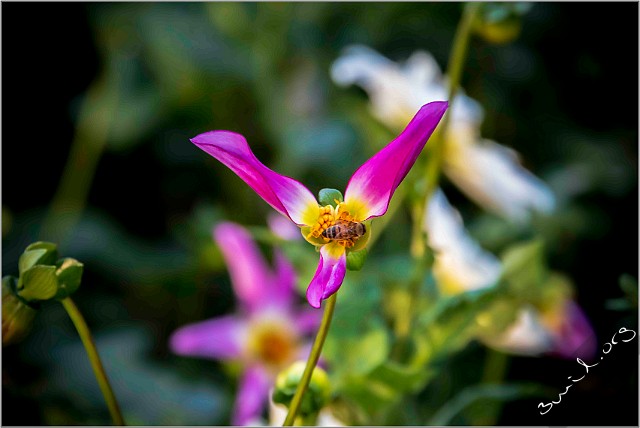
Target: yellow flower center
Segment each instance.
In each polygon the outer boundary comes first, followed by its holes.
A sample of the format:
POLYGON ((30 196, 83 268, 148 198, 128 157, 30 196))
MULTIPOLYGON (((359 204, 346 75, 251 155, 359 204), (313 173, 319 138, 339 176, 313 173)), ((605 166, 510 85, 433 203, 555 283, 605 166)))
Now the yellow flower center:
POLYGON ((319 213, 317 221, 311 226, 302 228, 302 233, 306 240, 314 245, 319 246, 332 242, 334 242, 347 249, 352 249, 364 235, 368 241, 368 226, 357 228, 352 224, 361 221, 351 214, 346 204, 342 202, 335 207, 329 205, 319 208, 319 213), (329 238, 322 233, 333 227, 332 234, 335 237, 329 238), (366 233, 362 236, 356 233, 356 230, 366 230, 366 233))
POLYGON ((311 226, 310 230, 307 234, 307 239, 314 238, 322 238, 325 242, 329 242, 329 239, 322 237, 322 232, 323 232, 330 227, 335 225, 337 219, 336 216, 336 212, 333 206, 329 205, 320 208, 319 215, 317 220, 315 224, 311 226))
POLYGON ((298 338, 285 323, 272 320, 262 320, 252 326, 248 343, 248 348, 250 356, 267 366, 271 367, 276 371, 294 359, 297 346, 298 338))

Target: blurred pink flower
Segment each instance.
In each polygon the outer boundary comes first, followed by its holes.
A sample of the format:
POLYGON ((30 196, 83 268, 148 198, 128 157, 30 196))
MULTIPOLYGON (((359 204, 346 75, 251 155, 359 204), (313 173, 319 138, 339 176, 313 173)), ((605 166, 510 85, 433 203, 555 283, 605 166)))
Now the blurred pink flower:
POLYGON ((309 346, 302 341, 304 336, 315 331, 320 321, 319 313, 306 307, 298 308, 296 304, 295 273, 292 265, 279 251, 274 250, 275 269, 271 269, 248 232, 242 227, 233 223, 221 223, 214 228, 214 239, 219 246, 228 267, 233 289, 237 297, 239 309, 237 313, 187 325, 174 332, 170 339, 170 349, 180 355, 240 362, 244 368, 232 416, 232 424, 237 425, 254 424, 259 418, 262 411, 268 404, 268 394, 278 372, 296 360, 308 356, 309 346))

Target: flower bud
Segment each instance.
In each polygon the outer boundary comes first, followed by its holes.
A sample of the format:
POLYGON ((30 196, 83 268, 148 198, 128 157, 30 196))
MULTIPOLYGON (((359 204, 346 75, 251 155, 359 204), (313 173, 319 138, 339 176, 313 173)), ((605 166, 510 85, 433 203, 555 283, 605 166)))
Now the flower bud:
MULTIPOLYGON (((316 367, 313 372, 308 388, 303 397, 299 409, 299 415, 306 418, 312 415, 316 415, 329 401, 331 396, 331 389, 328 377, 326 373, 323 369, 316 367)), ((306 361, 298 361, 291 365, 290 367, 279 373, 276 380, 272 398, 274 402, 289 406, 292 400, 302 376, 306 365, 306 361)))
POLYGON ((76 291, 80 285, 83 271, 83 264, 80 262, 72 258, 63 258, 56 263, 56 274, 58 282, 58 289, 56 295, 55 294, 56 299, 62 299, 67 297, 76 291))
POLYGON ((480 12, 474 22, 473 26, 473 30, 487 41, 491 43, 500 44, 508 43, 516 39, 520 33, 521 29, 521 16, 525 14, 531 8, 530 4, 524 3, 484 3, 481 8, 480 12))
POLYGON ((64 299, 77 290, 80 284, 83 270, 83 264, 72 258, 64 258, 56 261, 58 254, 56 245, 48 242, 37 242, 28 246, 19 259, 19 269, 20 275, 14 290, 17 295, 26 302, 30 302, 46 300, 53 298, 64 299))
POLYGON ((17 280, 13 277, 7 276, 2 279, 2 342, 3 346, 16 341, 25 335, 30 327, 36 311, 16 295, 15 291, 17 286, 17 280))
POLYGON ((58 280, 56 274, 56 266, 35 265, 21 274, 18 286, 18 295, 27 301, 43 300, 47 300, 55 296, 58 290, 58 280))
POLYGON ((57 248, 56 244, 41 241, 30 244, 19 258, 19 271, 20 275, 30 268, 36 265, 53 265, 58 256, 57 248))
POLYGON ((336 207, 338 203, 343 202, 343 196, 341 192, 335 189, 324 188, 319 191, 318 198, 320 205, 324 206, 329 205, 336 207))

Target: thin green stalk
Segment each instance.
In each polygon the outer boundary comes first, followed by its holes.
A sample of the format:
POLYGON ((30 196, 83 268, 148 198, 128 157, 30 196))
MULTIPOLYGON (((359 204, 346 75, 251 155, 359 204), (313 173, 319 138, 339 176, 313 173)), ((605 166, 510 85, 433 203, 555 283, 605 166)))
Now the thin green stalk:
MULTIPOLYGON (((424 237, 423 224, 427 201, 429 201, 438 184, 443 160, 445 145, 445 135, 448 127, 456 92, 459 85, 465 60, 473 22, 481 4, 473 2, 466 5, 455 35, 447 69, 449 80, 448 96, 449 100, 448 114, 446 114, 436 131, 433 135, 428 146, 430 151, 426 162, 424 179, 426 183, 421 197, 417 198, 412 207, 412 217, 413 225, 411 247, 411 253, 416 265, 416 272, 424 274, 430 265, 431 254, 427 249, 424 237)), ((409 288, 411 304, 406 313, 406 324, 412 326, 417 301, 420 293, 423 276, 418 279, 413 278, 409 288)), ((397 345, 392 355, 398 357, 402 355, 406 347, 409 331, 406 336, 398 338, 397 345)))
POLYGON ((447 73, 449 80, 448 96, 449 104, 448 111, 450 113, 445 115, 437 133, 434 135, 435 139, 430 143, 431 151, 431 155, 427 160, 425 175, 426 180, 425 199, 427 201, 437 186, 442 166, 445 147, 445 135, 449 124, 449 120, 462 74, 463 67, 466 59, 467 49, 471 34, 473 23, 476 15, 482 6, 479 2, 466 3, 463 14, 455 35, 447 69, 447 73))
POLYGON ((431 267, 433 259, 430 251, 426 251, 416 262, 414 266, 414 272, 410 280, 408 287, 408 292, 410 297, 408 306, 406 311, 400 313, 396 321, 396 341, 391 352, 391 358, 396 361, 403 361, 406 356, 410 334, 412 330, 414 321, 414 314, 417 309, 418 298, 425 276, 431 267))
POLYGON ((311 377, 319 359, 331 322, 337 298, 337 292, 327 299, 323 317, 311 351, 306 364, 302 377, 291 402, 287 416, 282 426, 292 426, 296 418, 304 394, 308 387, 311 377))
POLYGON ((103 77, 93 83, 82 101, 75 133, 67 161, 59 185, 44 219, 41 230, 41 238, 55 242, 59 242, 63 240, 79 219, 85 207, 88 193, 94 177, 98 162, 102 155, 106 146, 108 133, 113 117, 113 113, 117 99, 117 91, 107 83, 107 79, 103 77))
POLYGON ((114 425, 125 425, 120 409, 105 372, 89 329, 82 315, 77 307, 69 297, 60 300, 75 326, 86 350, 95 375, 106 402, 113 421, 114 425))
MULTIPOLYGON (((491 349, 487 349, 487 354, 483 370, 482 384, 493 384, 497 385, 502 384, 508 368, 509 358, 507 354, 497 351, 491 349)), ((474 423, 474 425, 495 425, 500 413, 502 402, 498 400, 494 402, 488 403, 484 416, 478 418, 474 423)))
MULTIPOLYGON (((414 210, 414 221, 421 225, 425 212, 425 205, 437 187, 442 166, 445 148, 445 138, 457 90, 460 83, 463 68, 466 58, 467 49, 475 16, 481 7, 481 3, 472 2, 466 4, 463 14, 455 35, 447 69, 449 79, 448 98, 449 102, 448 111, 431 139, 429 146, 429 155, 426 162, 424 179, 425 185, 422 198, 418 198, 414 210)), ((414 227, 412 239, 412 250, 417 259, 423 254, 419 248, 424 247, 422 227, 414 227)))

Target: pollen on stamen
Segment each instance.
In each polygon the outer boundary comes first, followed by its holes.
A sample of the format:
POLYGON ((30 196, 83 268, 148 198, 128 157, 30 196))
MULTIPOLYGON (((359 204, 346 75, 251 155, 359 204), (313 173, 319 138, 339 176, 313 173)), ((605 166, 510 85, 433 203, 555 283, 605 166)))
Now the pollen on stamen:
POLYGON ((323 238, 325 242, 330 241, 322 236, 322 232, 335 224, 335 213, 334 209, 330 204, 324 207, 320 207, 320 211, 318 219, 316 223, 312 226, 308 235, 307 236, 308 239, 312 238, 323 238))

